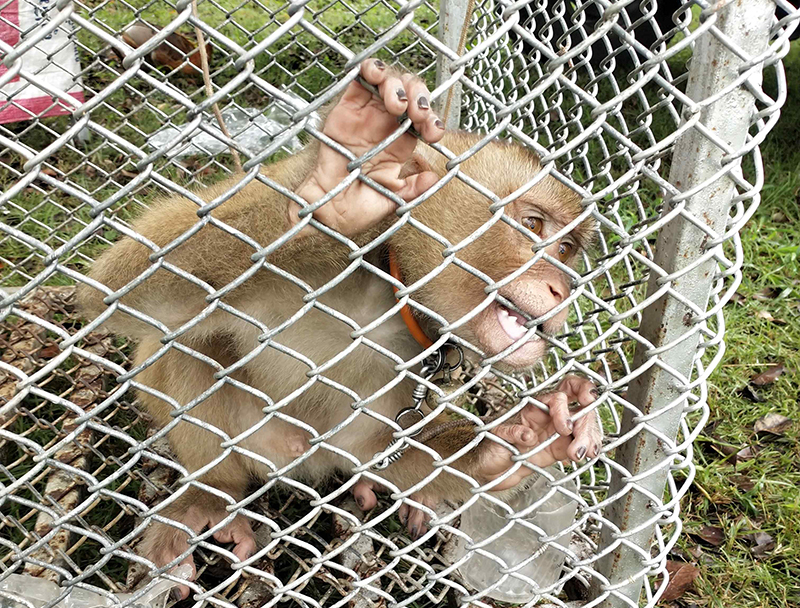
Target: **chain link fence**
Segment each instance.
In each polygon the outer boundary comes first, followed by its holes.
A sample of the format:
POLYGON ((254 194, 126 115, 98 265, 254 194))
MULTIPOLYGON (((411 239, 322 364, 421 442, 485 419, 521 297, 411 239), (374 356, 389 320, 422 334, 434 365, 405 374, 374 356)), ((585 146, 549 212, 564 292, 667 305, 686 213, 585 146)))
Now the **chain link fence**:
MULTIPOLYGON (((471 511, 493 503, 483 494, 438 505, 427 535, 414 541, 397 522, 396 511, 408 495, 380 494, 378 506, 363 514, 348 493, 349 471, 314 486, 293 475, 294 462, 234 507, 253 522, 258 553, 241 563, 206 530, 190 537, 197 572, 189 602, 228 606, 492 606, 512 582, 536 589, 516 603, 593 606, 654 606, 668 581, 666 558, 681 532, 680 501, 694 477, 691 446, 708 417, 706 381, 725 352, 723 308, 741 281, 742 251, 737 233, 756 210, 763 179, 759 145, 777 122, 786 91, 781 62, 800 15, 789 2, 523 1, 376 1, 202 0, 196 8, 187 0, 8 1, 0 7, 0 178, 5 189, 0 199, 0 587, 16 573, 43 577, 62 585, 61 598, 37 603, 0 590, 12 604, 49 608, 75 588, 105 594, 144 589, 165 572, 136 553, 144 529, 184 487, 198 483, 173 455, 165 436, 137 401, 137 377, 147 366, 132 362, 132 344, 77 313, 74 291, 101 252, 131 231, 131 220, 161 197, 204 189, 244 166, 238 185, 216 199, 217 210, 266 163, 293 154, 320 134, 318 111, 357 76, 356 65, 370 55, 423 77, 446 124, 527 145, 541 157, 541 171, 581 194, 585 218, 596 220, 598 242, 572 271, 569 319, 547 358, 527 374, 510 374, 469 356, 461 372, 469 387, 464 408, 482 415, 517 411, 570 373, 592 379, 600 394, 592 406, 603 423, 604 445, 596 459, 538 471, 546 501, 562 500, 567 518, 553 531, 535 520, 537 509, 498 511, 503 526, 476 539, 463 532, 471 511), (526 535, 536 540, 530 556, 556 555, 554 582, 536 580, 545 560, 508 565, 491 552, 526 535), (470 562, 503 574, 481 586, 470 562), (204 84, 198 40, 205 39, 211 91, 204 84), (219 128, 215 103, 229 134, 219 128)), ((178 419, 191 417, 192 404, 180 403, 178 419)), ((164 352, 180 341, 167 334, 164 352)), ((227 448, 252 457, 234 441, 227 448)), ((363 251, 349 262, 364 265, 363 251)))

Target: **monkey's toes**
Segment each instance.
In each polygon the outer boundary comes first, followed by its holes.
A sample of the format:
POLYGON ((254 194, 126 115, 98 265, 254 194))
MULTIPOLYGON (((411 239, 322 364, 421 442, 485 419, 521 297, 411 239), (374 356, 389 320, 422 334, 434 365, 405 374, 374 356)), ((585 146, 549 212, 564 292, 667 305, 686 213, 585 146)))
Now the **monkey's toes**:
MULTIPOLYGON (((430 516, 425 510, 412 506, 407 503, 403 503, 398 512, 398 516, 400 520, 406 527, 409 535, 412 540, 417 540, 427 533, 430 516)), ((416 496, 411 496, 412 500, 432 509, 436 506, 435 502, 428 499, 416 496)))
POLYGON ((377 496, 373 490, 374 486, 373 482, 366 480, 360 480, 352 489, 352 494, 359 508, 363 511, 368 511, 374 508, 377 504, 377 496))
POLYGON ((213 538, 221 543, 234 543, 233 554, 241 561, 248 559, 255 551, 256 547, 255 538, 249 522, 244 516, 239 515, 235 519, 213 534, 213 538))

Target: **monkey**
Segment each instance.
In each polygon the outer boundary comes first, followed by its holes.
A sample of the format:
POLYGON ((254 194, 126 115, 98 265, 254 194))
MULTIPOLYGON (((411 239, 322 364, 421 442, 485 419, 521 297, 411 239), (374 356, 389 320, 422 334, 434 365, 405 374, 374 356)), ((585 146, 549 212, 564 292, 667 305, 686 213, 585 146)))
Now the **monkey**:
POLYGON ((387 449, 399 427, 398 414, 413 404, 422 347, 411 333, 408 318, 399 313, 386 257, 395 260, 399 285, 413 286, 411 319, 431 342, 449 331, 479 363, 503 355, 494 368, 523 371, 540 361, 549 349, 545 337, 557 334, 567 318, 571 286, 563 267, 575 265, 579 252, 590 244, 595 227, 578 219, 582 209, 580 196, 548 174, 534 180, 543 171, 537 154, 521 146, 494 140, 477 147, 484 136, 448 130, 431 106, 431 95, 423 81, 370 58, 328 111, 319 137, 298 154, 193 193, 187 191, 158 201, 133 222, 131 231, 101 255, 76 290, 83 315, 134 341, 133 382, 142 404, 157 425, 166 429, 177 460, 192 479, 156 512, 177 524, 152 520, 137 550, 158 569, 193 563, 186 530, 213 530, 216 541, 234 543, 233 556, 243 562, 257 550, 249 519, 225 508, 244 499, 251 479, 267 483, 289 477, 319 482, 337 471, 351 474, 348 485, 362 510, 377 505, 376 490, 407 492, 397 510, 413 539, 427 533, 425 509, 443 499, 466 499, 478 486, 495 493, 511 490, 537 467, 598 457, 602 437, 593 404, 597 393, 588 379, 568 375, 552 393, 536 396, 547 408, 528 405, 478 437, 473 424, 446 424, 453 419, 441 412, 425 426, 440 431, 381 470, 362 466, 387 449), (506 201, 501 220, 485 226, 493 216, 483 189, 506 201), (413 126, 374 154, 373 149, 399 130, 398 118, 406 115, 413 126), (447 167, 448 159, 431 146, 438 143, 463 160, 455 173, 447 167), (468 242, 456 252, 459 263, 446 263, 447 248, 468 242), (487 291, 487 284, 510 278, 497 291, 487 291), (357 173, 349 163, 360 156, 365 159, 357 173), (526 456, 521 465, 513 460, 512 449, 526 456), (413 206, 398 215, 398 202, 413 206), (450 458, 448 465, 435 467, 436 461, 450 458))

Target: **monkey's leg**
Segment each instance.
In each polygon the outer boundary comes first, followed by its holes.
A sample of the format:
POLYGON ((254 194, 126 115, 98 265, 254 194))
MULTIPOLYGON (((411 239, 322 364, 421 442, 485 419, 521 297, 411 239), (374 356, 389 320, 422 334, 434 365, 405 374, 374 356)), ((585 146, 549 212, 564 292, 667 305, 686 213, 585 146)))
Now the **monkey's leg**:
MULTIPOLYGON (((178 461, 189 471, 197 471, 222 455, 221 442, 238 434, 240 423, 260 414, 260 410, 239 391, 229 386, 224 386, 184 414, 187 418, 169 432, 169 441, 178 461), (209 430, 190 420, 196 419, 219 431, 209 430)), ((170 400, 179 405, 190 403, 215 383, 212 366, 189 355, 172 350, 137 376, 137 381, 166 397, 140 391, 141 402, 157 423, 163 426, 173 421, 170 400)), ((193 486, 158 514, 187 527, 196 533, 215 526, 230 516, 225 500, 193 486)), ((160 567, 175 560, 189 549, 187 533, 178 526, 154 521, 147 529, 139 548, 139 553, 160 567)), ((237 501, 242 498, 250 478, 250 466, 241 455, 230 453, 200 478, 201 482, 225 492, 237 501)), ((238 516, 212 535, 217 541, 235 543, 234 553, 240 560, 248 558, 256 547, 248 519, 238 516)), ((143 339, 136 351, 136 364, 143 362, 159 347, 160 342, 155 337, 143 339)), ((226 365, 230 357, 218 348, 213 350, 204 346, 205 354, 226 365)), ((180 562, 191 564, 195 575, 193 559, 190 554, 180 562)), ((188 596, 189 589, 183 586, 180 591, 183 597, 188 596)))

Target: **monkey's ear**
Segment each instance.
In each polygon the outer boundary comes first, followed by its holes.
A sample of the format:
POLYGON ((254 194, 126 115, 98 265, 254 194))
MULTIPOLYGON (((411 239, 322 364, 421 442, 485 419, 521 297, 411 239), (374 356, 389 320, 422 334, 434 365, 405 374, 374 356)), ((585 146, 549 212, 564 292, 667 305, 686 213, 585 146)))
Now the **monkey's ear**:
POLYGON ((413 154, 409 160, 404 164, 399 175, 399 179, 404 179, 412 175, 428 172, 433 170, 426 160, 417 154, 413 154))

